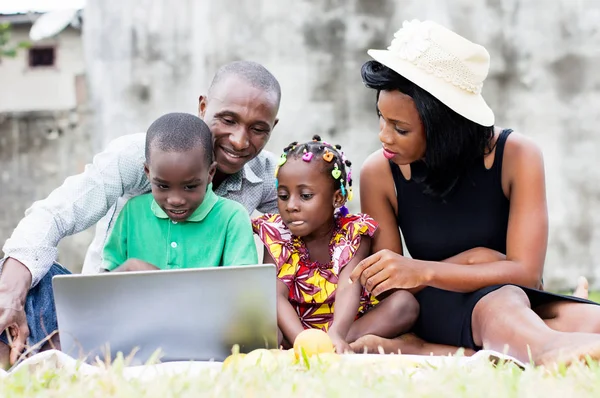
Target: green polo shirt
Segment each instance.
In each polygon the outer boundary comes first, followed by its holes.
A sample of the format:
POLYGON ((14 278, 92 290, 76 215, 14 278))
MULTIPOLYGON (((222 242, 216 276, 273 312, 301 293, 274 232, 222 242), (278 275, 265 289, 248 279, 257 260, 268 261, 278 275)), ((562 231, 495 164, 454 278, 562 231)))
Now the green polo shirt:
POLYGON ((245 208, 240 203, 217 196, 210 185, 203 202, 186 221, 180 222, 171 221, 166 214, 154 200, 151 194, 141 195, 128 201, 119 215, 103 251, 102 267, 111 271, 131 258, 140 259, 163 269, 204 268, 225 265, 250 265, 259 263, 250 218, 245 208))

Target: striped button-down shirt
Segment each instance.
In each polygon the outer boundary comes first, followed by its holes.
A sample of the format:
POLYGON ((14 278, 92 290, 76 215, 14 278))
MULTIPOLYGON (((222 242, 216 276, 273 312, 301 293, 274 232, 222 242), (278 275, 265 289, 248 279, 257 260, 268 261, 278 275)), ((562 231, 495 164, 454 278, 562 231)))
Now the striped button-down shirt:
MULTIPOLYGON (((0 269, 6 257, 12 257, 27 266, 32 275, 32 286, 38 283, 57 259, 58 252, 57 245, 62 238, 82 231, 96 224, 96 234, 87 252, 83 268, 83 273, 93 273, 98 271, 102 260, 102 250, 115 220, 127 199, 150 191, 150 184, 144 172, 145 152, 145 133, 140 133, 120 137, 112 141, 104 151, 95 156, 91 164, 86 165, 85 170, 80 174, 67 178, 63 185, 53 191, 46 199, 36 202, 26 211, 25 215, 3 247, 5 256, 0 262, 0 269)), ((247 163, 241 171, 228 177, 215 191, 217 195, 240 202, 250 214, 256 210, 263 213, 277 212, 277 199, 274 180, 276 161, 271 153, 262 151, 256 158, 247 163)))

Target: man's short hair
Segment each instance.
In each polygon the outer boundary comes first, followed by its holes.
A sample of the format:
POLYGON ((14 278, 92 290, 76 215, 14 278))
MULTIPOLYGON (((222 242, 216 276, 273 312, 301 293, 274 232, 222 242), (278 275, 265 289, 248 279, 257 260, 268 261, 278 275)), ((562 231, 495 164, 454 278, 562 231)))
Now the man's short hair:
POLYGON ((167 152, 185 152, 190 150, 199 146, 203 148, 204 152, 204 159, 209 166, 213 161, 213 138, 210 130, 206 123, 198 117, 194 115, 185 113, 169 113, 160 117, 149 126, 146 136, 145 151, 146 161, 150 162, 150 149, 155 148, 167 152))
POLYGON ((235 61, 222 66, 217 71, 210 86, 208 93, 210 98, 211 91, 222 81, 229 76, 236 76, 247 82, 254 87, 275 95, 278 107, 281 99, 281 89, 278 80, 265 67, 258 63, 250 61, 235 61))

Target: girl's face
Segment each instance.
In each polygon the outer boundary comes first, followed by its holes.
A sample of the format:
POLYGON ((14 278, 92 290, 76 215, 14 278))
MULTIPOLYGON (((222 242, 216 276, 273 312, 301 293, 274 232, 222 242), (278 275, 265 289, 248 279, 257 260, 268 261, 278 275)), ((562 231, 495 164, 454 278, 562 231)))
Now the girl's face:
POLYGON ((413 100, 407 95, 396 90, 394 91, 381 91, 377 103, 380 127, 379 138, 382 143, 384 156, 399 165, 406 165, 424 158, 426 147, 426 135, 421 121, 413 100))
POLYGON ((294 235, 301 237, 320 236, 329 232, 332 228, 334 209, 343 205, 345 200, 339 189, 335 189, 333 177, 324 171, 325 161, 316 154, 310 162, 306 162, 299 158, 289 157, 284 165, 280 167, 278 174, 278 209, 284 223, 294 235))

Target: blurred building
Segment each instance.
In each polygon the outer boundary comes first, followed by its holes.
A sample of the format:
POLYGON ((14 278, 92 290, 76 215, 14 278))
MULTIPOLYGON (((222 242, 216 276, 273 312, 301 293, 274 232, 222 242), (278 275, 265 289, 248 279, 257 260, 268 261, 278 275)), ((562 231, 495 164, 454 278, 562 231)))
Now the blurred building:
MULTIPOLYGON (((33 43, 29 39, 29 32, 33 23, 42 15, 37 13, 0 15, 0 24, 10 22, 10 46, 23 42, 29 42, 30 47, 17 49, 16 57, 3 57, 0 61, 0 187, 0 247, 9 236, 17 222, 23 217, 24 211, 34 201, 44 197, 63 182, 65 176, 81 171, 92 155, 89 132, 81 128, 85 121, 87 99, 81 29, 69 26, 54 37, 33 43)), ((88 236, 82 235, 65 240, 61 245, 61 258, 73 263, 76 268, 83 257, 88 236)))

